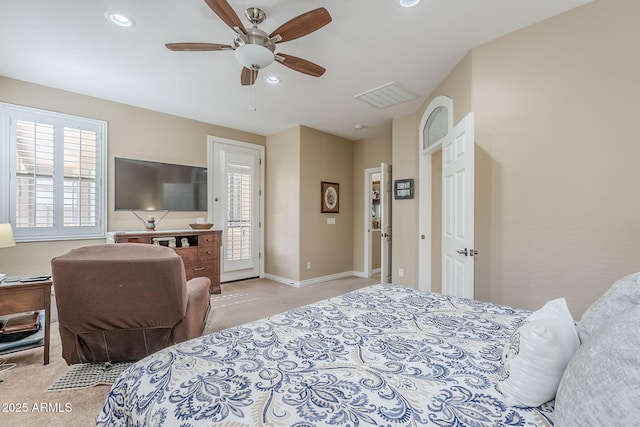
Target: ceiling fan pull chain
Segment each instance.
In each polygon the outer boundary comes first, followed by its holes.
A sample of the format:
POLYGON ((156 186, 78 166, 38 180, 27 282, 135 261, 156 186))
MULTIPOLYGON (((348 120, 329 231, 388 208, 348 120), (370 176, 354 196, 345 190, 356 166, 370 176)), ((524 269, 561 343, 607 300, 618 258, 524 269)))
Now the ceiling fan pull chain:
MULTIPOLYGON (((250 84, 250 103, 249 110, 255 112, 257 109, 255 103, 255 90, 256 85, 252 84, 251 86, 250 84)), ((251 74, 252 74, 251 79, 254 83, 256 80, 258 71, 253 69, 251 69, 251 74)))

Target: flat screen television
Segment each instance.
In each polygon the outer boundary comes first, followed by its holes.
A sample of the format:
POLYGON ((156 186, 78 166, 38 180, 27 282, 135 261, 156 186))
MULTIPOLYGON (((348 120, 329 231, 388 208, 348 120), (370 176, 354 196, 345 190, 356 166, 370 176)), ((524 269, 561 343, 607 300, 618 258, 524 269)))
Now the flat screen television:
POLYGON ((115 210, 126 210, 133 211, 137 210, 158 211, 207 211, 207 168, 115 157, 115 210))

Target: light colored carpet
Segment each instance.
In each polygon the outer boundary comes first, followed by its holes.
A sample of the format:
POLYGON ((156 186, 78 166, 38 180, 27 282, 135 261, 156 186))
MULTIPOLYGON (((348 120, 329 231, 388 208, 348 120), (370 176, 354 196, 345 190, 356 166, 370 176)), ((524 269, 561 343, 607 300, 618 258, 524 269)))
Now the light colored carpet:
MULTIPOLYGON (((0 400, 4 403, 19 403, 25 411, 0 412, 0 426, 38 427, 47 426, 58 427, 84 427, 94 425, 97 416, 111 387, 102 385, 80 390, 63 390, 52 393, 46 391, 49 386, 64 375, 69 369, 62 357, 57 322, 52 327, 50 357, 52 362, 46 366, 42 364, 42 349, 27 350, 0 357, 0 365, 4 362, 15 363, 15 368, 7 370, 0 369, 0 400)), ((339 295, 375 283, 375 280, 352 277, 308 286, 299 289, 264 279, 256 279, 222 285, 222 294, 212 296, 212 302, 215 312, 210 330, 221 330, 233 326, 262 318, 316 301, 339 295)))

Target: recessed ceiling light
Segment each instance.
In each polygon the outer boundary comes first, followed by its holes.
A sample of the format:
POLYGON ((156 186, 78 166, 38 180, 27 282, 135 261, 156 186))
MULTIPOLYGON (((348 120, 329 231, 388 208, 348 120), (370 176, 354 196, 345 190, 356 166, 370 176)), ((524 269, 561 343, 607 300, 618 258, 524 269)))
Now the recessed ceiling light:
POLYGON ((131 27, 135 26, 135 21, 130 17, 121 13, 115 12, 106 12, 105 17, 111 22, 116 25, 124 27, 131 27))
POLYGON ((368 126, 361 124, 355 124, 354 127, 356 130, 361 130, 366 128, 368 126))
POLYGON ((275 85, 280 83, 281 81, 280 77, 279 77, 275 75, 269 75, 264 78, 264 81, 269 84, 275 85))
POLYGON ((421 0, 400 0, 399 2, 402 7, 407 7, 407 8, 416 6, 420 1, 421 0))

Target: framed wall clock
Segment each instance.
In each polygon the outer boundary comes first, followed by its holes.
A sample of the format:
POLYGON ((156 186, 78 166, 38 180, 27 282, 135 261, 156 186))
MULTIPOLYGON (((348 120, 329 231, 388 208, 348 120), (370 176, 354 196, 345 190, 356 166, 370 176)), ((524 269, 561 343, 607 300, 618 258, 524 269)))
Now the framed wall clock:
POLYGON ((339 213, 339 184, 335 183, 322 181, 321 184, 321 213, 339 213))

